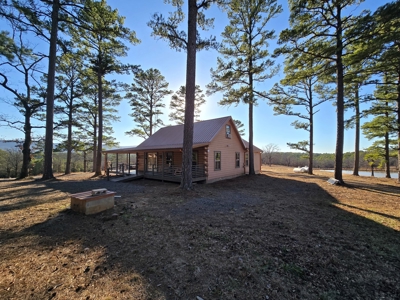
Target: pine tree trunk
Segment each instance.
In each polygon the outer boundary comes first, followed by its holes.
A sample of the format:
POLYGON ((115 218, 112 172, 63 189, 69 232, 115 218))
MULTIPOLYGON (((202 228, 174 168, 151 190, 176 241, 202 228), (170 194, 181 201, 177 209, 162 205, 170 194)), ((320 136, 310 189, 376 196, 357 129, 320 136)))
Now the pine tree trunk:
POLYGON ((342 55, 343 48, 342 37, 342 32, 341 9, 339 5, 337 7, 337 21, 338 19, 336 38, 337 45, 336 56, 337 85, 337 138, 336 142, 335 155, 334 176, 340 183, 344 183, 342 176, 343 155, 344 135, 344 85, 343 76, 344 78, 342 55))
POLYGON ((70 174, 71 172, 71 166, 72 146, 72 131, 73 113, 72 115, 73 107, 73 87, 71 87, 70 94, 70 98, 68 110, 68 120, 67 139, 67 157, 66 161, 65 174, 70 174))
POLYGON ((54 0, 52 7, 52 19, 50 41, 49 58, 47 90, 46 103, 46 134, 45 138, 44 161, 44 167, 42 179, 49 179, 54 178, 52 167, 53 167, 53 131, 54 109, 54 97, 55 75, 57 48, 58 21, 59 5, 59 0, 54 0))
MULTIPOLYGON (((102 146, 103 124, 103 113, 102 100, 103 94, 102 79, 102 75, 100 71, 99 70, 97 75, 98 79, 98 133, 96 161, 95 176, 99 176, 101 175, 102 153, 102 146)), ((98 65, 101 66, 101 60, 98 65)))
POLYGON ((97 132, 98 128, 97 123, 97 117, 98 119, 97 113, 94 117, 93 135, 93 144, 92 161, 92 172, 95 172, 96 168, 97 146, 97 132))
MULTIPOLYGON (((249 175, 255 175, 254 160, 254 156, 253 135, 253 106, 254 100, 253 87, 253 58, 251 54, 250 53, 249 64, 249 86, 250 90, 249 109, 249 175)), ((252 49, 252 44, 251 35, 249 35, 249 49, 252 49)))
POLYGON ((255 174, 254 161, 253 140, 253 104, 251 101, 249 104, 249 175, 253 175, 255 174))
POLYGON ((398 177, 397 182, 399 182, 400 184, 400 73, 399 76, 397 86, 397 123, 398 137, 398 141, 397 145, 398 149, 398 163, 397 167, 398 171, 398 177))
POLYGON ((344 133, 344 103, 343 94, 344 96, 343 89, 343 67, 341 63, 340 66, 338 64, 337 80, 338 86, 337 93, 338 91, 337 100, 337 138, 336 143, 335 156, 334 175, 336 179, 343 183, 342 175, 343 155, 344 133))
POLYGON ((150 118, 149 127, 149 136, 152 136, 153 132, 153 100, 151 96, 150 105, 150 116, 149 120, 150 118))
POLYGON ((86 173, 87 171, 87 152, 85 151, 83 152, 84 156, 84 161, 83 172, 86 173))
POLYGON ((185 190, 189 190, 193 188, 192 183, 192 150, 193 144, 194 110, 195 86, 196 64, 196 36, 197 14, 197 5, 196 0, 188 0, 188 36, 187 55, 186 78, 186 90, 185 113, 183 147, 183 154, 181 188, 185 190))
POLYGON ((310 114, 310 124, 309 141, 309 163, 308 174, 312 175, 313 173, 313 115, 310 114))
POLYGON ((314 115, 313 108, 313 100, 312 87, 311 80, 310 80, 308 85, 309 87, 309 92, 308 92, 310 97, 309 114, 310 118, 309 129, 309 163, 308 174, 312 175, 313 173, 313 138, 314 140, 313 133, 313 113, 314 115))
POLYGON ((31 133, 32 129, 30 121, 30 117, 31 115, 30 110, 31 109, 27 110, 25 114, 24 133, 24 140, 22 148, 22 151, 23 157, 21 169, 19 177, 20 179, 28 177, 29 173, 29 167, 31 160, 31 154, 30 147, 32 142, 31 133))
POLYGON ((390 144, 389 138, 389 134, 387 131, 385 134, 385 166, 386 178, 391 178, 390 169, 390 153, 389 142, 390 144))
POLYGON ((354 160, 353 175, 358 176, 359 176, 359 155, 360 135, 360 117, 359 96, 359 90, 357 85, 357 89, 355 95, 355 149, 354 160))

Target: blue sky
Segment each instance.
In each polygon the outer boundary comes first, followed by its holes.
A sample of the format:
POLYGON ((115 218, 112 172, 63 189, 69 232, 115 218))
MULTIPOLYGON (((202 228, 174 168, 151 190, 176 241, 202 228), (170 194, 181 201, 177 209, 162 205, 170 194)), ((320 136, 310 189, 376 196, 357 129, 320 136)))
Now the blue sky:
MULTIPOLYGON (((116 0, 107 0, 110 6, 117 9, 121 15, 126 17, 125 25, 135 31, 141 43, 135 46, 131 46, 127 57, 123 58, 122 61, 140 65, 142 69, 157 68, 169 83, 169 89, 176 91, 180 86, 185 84, 186 52, 178 52, 170 48, 167 42, 151 36, 151 29, 146 25, 154 13, 161 13, 166 16, 175 9, 171 4, 165 4, 163 0, 130 1, 116 0)), ((294 129, 290 124, 297 118, 288 116, 274 116, 272 108, 264 100, 260 100, 254 111, 254 144, 261 148, 270 143, 277 144, 281 151, 291 151, 285 143, 290 142, 295 142, 308 139, 308 132, 294 129)), ((320 105, 320 111, 315 116, 315 139, 314 152, 321 153, 335 151, 336 135, 336 117, 335 108, 331 102, 320 105)), ((218 106, 217 102, 222 99, 222 94, 215 94, 207 98, 207 102, 201 109, 201 119, 211 119, 229 115, 245 124, 246 133, 245 140, 248 135, 248 106, 241 104, 237 106, 225 107, 218 106)), ((142 142, 143 138, 126 136, 124 132, 134 128, 135 124, 129 114, 131 110, 128 101, 124 100, 118 108, 120 121, 113 124, 114 136, 121 146, 133 146, 142 142)), ((218 54, 216 50, 198 52, 197 57, 196 83, 205 91, 205 85, 211 82, 210 68, 216 68, 216 61, 218 54)), ((226 16, 215 6, 206 11, 207 17, 215 18, 214 29, 201 33, 205 35, 215 35, 220 42, 221 40, 220 34, 228 23, 226 16)), ((288 27, 288 8, 287 1, 278 0, 284 11, 268 24, 268 29, 274 29, 278 37, 280 31, 288 27)), ((0 139, 23 138, 22 133, 0 126, 0 139)), ((354 130, 346 130, 344 152, 353 151, 354 145, 354 130)), ((367 0, 358 9, 369 9, 373 11, 379 6, 390 1, 367 0)), ((283 78, 282 71, 278 75, 258 86, 257 88, 268 91, 274 84, 283 78)), ((0 106, 0 113, 18 117, 17 111, 1 101, 0 106)), ((164 99, 166 108, 162 117, 165 124, 172 124, 168 119, 170 95, 164 99)), ((111 77, 128 83, 132 83, 132 75, 123 75, 116 77, 111 77)), ((372 143, 362 138, 361 149, 368 147, 372 143)), ((276 46, 275 41, 271 41, 268 51, 273 52, 276 46)), ((282 59, 276 59, 277 63, 282 65, 282 59)), ((5 94, 1 91, 0 96, 4 99, 5 94)), ((183 28, 187 28, 185 23, 183 28)))

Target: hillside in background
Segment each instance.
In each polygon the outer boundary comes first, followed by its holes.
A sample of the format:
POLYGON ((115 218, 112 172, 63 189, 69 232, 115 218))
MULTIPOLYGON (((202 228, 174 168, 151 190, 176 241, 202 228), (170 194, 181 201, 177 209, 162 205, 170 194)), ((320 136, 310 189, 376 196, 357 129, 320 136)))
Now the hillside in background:
POLYGON ((0 141, 0 149, 5 150, 10 149, 14 149, 18 147, 18 144, 15 142, 10 142, 0 141))

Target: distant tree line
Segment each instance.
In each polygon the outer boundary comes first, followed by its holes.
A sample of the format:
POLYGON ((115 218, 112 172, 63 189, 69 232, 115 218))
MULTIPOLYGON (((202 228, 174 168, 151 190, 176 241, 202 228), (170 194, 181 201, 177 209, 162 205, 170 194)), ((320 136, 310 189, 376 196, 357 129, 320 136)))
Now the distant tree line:
MULTIPOLYGON (((304 153, 296 152, 271 152, 273 153, 264 152, 262 155, 262 163, 266 165, 281 165, 291 167, 308 166, 309 158, 304 153)), ((314 168, 321 169, 334 169, 335 154, 331 153, 314 153, 313 162, 314 168)), ((367 151, 360 151, 359 153, 360 161, 359 168, 364 171, 371 170, 371 159, 367 151)), ((352 170, 354 165, 355 153, 353 152, 345 152, 343 155, 343 169, 352 170)), ((389 163, 391 172, 397 171, 397 157, 391 157, 389 163)), ((386 170, 384 160, 375 161, 373 166, 377 169, 386 170)))
MULTIPOLYGON (((53 170, 57 173, 65 173, 67 159, 70 159, 70 172, 84 172, 88 170, 92 170, 92 160, 85 160, 83 153, 79 153, 73 152, 70 158, 66 157, 68 156, 66 152, 53 152, 53 170)), ((21 166, 23 162, 23 154, 20 148, 13 149, 5 149, 7 150, 0 149, 0 178, 19 178, 21 166)), ((28 172, 26 177, 43 174, 43 167, 44 169, 43 161, 44 157, 42 151, 32 154, 31 162, 28 168, 28 172)))

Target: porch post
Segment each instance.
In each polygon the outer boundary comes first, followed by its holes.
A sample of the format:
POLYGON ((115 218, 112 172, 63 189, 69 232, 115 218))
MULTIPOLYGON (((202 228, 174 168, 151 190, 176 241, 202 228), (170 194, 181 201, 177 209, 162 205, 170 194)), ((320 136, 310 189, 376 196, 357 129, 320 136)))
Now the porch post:
POLYGON ((148 170, 147 169, 147 152, 144 152, 144 168, 143 166, 144 170, 143 169, 144 173, 145 174, 146 174, 148 170))
POLYGON ((119 171, 118 158, 118 152, 116 155, 116 174, 117 176, 119 171))
POLYGON ((138 168, 139 158, 138 160, 139 156, 137 151, 136 153, 136 162, 135 167, 136 177, 138 174, 138 168))
MULTIPOLYGON (((128 164, 128 154, 125 154, 125 164, 128 164)), ((129 166, 128 168, 128 175, 129 173, 129 166)), ((126 168, 125 166, 125 170, 126 172, 126 168)))
MULTIPOLYGON (((103 162, 103 158, 101 158, 100 161, 101 167, 100 165, 100 170, 104 169, 102 168, 103 162)), ((103 155, 103 152, 101 152, 101 155, 103 155)), ((102 175, 102 172, 101 173, 102 175)))
POLYGON ((126 155, 128 155, 127 159, 128 157, 128 175, 130 175, 130 157, 131 153, 130 152, 126 155))
POLYGON ((108 162, 108 154, 106 151, 104 159, 104 166, 105 174, 107 174, 108 162))
POLYGON ((161 167, 162 169, 162 183, 164 180, 164 152, 163 150, 162 155, 161 167))

